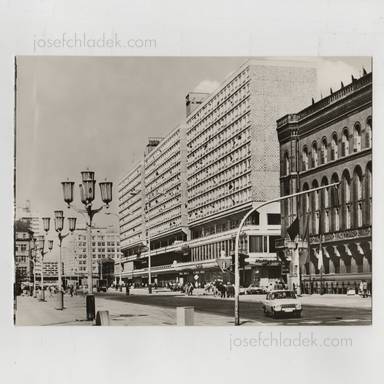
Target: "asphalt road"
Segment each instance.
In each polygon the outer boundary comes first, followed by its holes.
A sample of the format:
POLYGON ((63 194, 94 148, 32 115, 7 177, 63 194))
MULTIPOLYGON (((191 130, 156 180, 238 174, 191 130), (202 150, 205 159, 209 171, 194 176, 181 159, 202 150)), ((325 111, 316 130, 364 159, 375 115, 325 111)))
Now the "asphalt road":
MULTIPOLYGON (((240 318, 243 318, 242 323, 247 323, 246 319, 253 320, 267 324, 274 325, 370 325, 372 321, 371 318, 371 310, 364 308, 348 308, 313 305, 304 305, 301 319, 285 318, 273 319, 264 315, 261 303, 255 302, 245 302, 240 300, 240 318)), ((234 313, 234 300, 216 298, 188 297, 181 295, 176 296, 156 294, 150 295, 132 295, 128 296, 120 294, 110 293, 98 293, 98 295, 106 299, 128 302, 138 304, 174 308, 181 306, 194 306, 196 312, 209 313, 226 316, 233 319, 234 313)))

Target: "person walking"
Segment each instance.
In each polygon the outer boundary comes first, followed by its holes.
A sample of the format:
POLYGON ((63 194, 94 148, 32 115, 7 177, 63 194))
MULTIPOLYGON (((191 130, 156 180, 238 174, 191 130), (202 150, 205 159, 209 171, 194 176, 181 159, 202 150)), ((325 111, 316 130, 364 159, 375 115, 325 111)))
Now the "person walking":
POLYGON ((359 294, 363 297, 364 297, 363 292, 363 281, 360 281, 359 288, 359 294))
POLYGON ((368 285, 366 281, 364 279, 363 286, 363 298, 369 297, 368 296, 367 292, 368 290, 368 285))

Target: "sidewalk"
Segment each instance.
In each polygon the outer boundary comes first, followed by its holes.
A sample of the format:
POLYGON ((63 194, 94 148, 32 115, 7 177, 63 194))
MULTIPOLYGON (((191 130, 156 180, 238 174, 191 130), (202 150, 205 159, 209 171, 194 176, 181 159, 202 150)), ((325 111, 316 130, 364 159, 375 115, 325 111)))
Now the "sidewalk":
POLYGON ((336 295, 326 294, 324 295, 315 294, 311 295, 303 295, 300 299, 303 305, 316 305, 337 307, 352 308, 372 308, 372 297, 364 298, 358 295, 351 296, 345 295, 336 295))
MULTIPOLYGON (((48 326, 71 326, 75 325, 80 326, 93 326, 94 322, 86 320, 85 303, 85 296, 75 296, 73 297, 65 296, 65 309, 61 311, 55 309, 56 298, 47 298, 47 302, 41 302, 36 299, 29 296, 19 296, 17 304, 16 323, 17 326, 37 326, 41 325, 48 326)), ((104 299, 100 297, 96 297, 96 311, 108 309, 112 326, 151 326, 176 325, 176 309, 136 304, 104 299)), ((194 317, 194 324, 197 326, 229 326, 233 325, 233 318, 225 316, 216 315, 208 313, 195 312, 194 317)), ((245 325, 263 325, 263 323, 254 320, 242 319, 245 325)))
MULTIPOLYGON (((152 290, 152 294, 167 295, 173 296, 183 294, 179 291, 172 291, 166 288, 158 288, 152 290)), ((148 292, 148 288, 130 288, 130 295, 145 295, 149 294, 148 292)), ((114 288, 108 288, 107 293, 110 294, 110 293, 115 294, 121 294, 126 295, 126 288, 124 287, 121 291, 114 288)))

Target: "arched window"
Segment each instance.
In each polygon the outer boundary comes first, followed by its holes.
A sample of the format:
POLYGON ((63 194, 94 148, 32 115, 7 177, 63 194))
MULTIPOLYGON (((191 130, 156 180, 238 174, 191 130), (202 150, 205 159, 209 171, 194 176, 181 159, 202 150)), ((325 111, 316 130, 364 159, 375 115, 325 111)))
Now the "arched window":
POLYGON ((325 138, 323 138, 321 144, 321 164, 326 164, 328 160, 327 159, 327 139, 325 138))
POLYGON ((353 152, 357 152, 361 151, 361 128, 359 123, 356 123, 354 127, 353 136, 353 152))
POLYGON ((346 208, 346 212, 345 225, 346 229, 350 229, 351 227, 351 205, 347 205, 346 208))
POLYGON ((334 224, 334 228, 333 226, 334 231, 339 231, 340 229, 340 208, 335 206, 333 215, 334 224))
MULTIPOLYGON (((320 215, 319 209, 320 207, 320 195, 319 191, 315 191, 311 193, 313 194, 312 210, 312 233, 316 233, 315 234, 319 233, 320 215)), ((319 184, 316 180, 312 183, 312 188, 318 188, 319 184)))
POLYGON ((354 193, 355 201, 361 201, 363 198, 362 177, 362 173, 360 167, 357 167, 354 172, 354 188, 354 193))
MULTIPOLYGON (((329 232, 330 226, 330 222, 329 201, 329 188, 325 188, 320 191, 321 195, 321 221, 322 229, 325 233, 329 232)), ((328 181, 326 177, 324 177, 321 182, 322 187, 323 186, 328 185, 328 181)))
POLYGON ((367 148, 371 148, 372 146, 372 118, 370 117, 368 117, 366 124, 366 142, 365 147, 367 148))
POLYGON ((335 132, 332 137, 331 146, 331 160, 337 160, 338 158, 338 148, 337 139, 337 135, 335 132))
POLYGON ((307 147, 304 147, 302 154, 302 169, 303 171, 307 171, 309 168, 309 164, 308 151, 307 147))
MULTIPOLYGON (((330 192, 331 196, 332 218, 332 230, 335 231, 339 231, 340 229, 340 205, 339 192, 339 188, 332 188, 330 192)), ((331 178, 331 183, 337 183, 339 182, 339 178, 337 174, 338 173, 334 173, 331 178)))
POLYGON ((328 233, 330 230, 330 215, 328 210, 327 209, 324 213, 324 220, 323 218, 324 225, 323 229, 324 233, 328 233))
POLYGON ((350 229, 351 227, 351 180, 348 171, 344 171, 342 178, 343 196, 343 213, 344 211, 343 220, 343 224, 345 229, 350 229))
POLYGON ((348 130, 346 129, 344 129, 342 137, 342 155, 343 157, 349 155, 349 139, 348 130))
POLYGON ((350 182, 349 175, 344 178, 344 187, 345 185, 344 194, 344 199, 346 203, 350 203, 351 201, 351 193, 350 182))
POLYGON ((284 158, 284 171, 285 171, 284 175, 289 175, 290 173, 290 162, 288 153, 286 151, 284 158))
MULTIPOLYGON (((303 195, 303 213, 307 214, 308 213, 310 212, 310 198, 309 193, 303 195)), ((303 187, 303 191, 309 190, 309 187, 307 183, 305 183, 303 187)))
POLYGON ((354 191, 353 195, 355 215, 355 227, 361 227, 363 224, 363 189, 362 176, 362 172, 360 167, 356 167, 354 171, 353 179, 354 191))
POLYGON ((312 146, 312 168, 317 167, 318 165, 318 151, 317 144, 315 141, 312 146))
POLYGON ((365 171, 365 179, 364 177, 365 182, 366 200, 366 223, 367 225, 371 225, 372 221, 372 167, 371 163, 368 163, 368 164, 365 171))

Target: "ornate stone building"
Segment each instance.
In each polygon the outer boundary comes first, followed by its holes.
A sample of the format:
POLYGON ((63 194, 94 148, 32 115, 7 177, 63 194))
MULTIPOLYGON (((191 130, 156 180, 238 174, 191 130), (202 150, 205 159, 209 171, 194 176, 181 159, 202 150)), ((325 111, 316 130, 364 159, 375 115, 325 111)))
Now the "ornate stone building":
POLYGON ((364 75, 358 79, 353 78, 351 83, 334 92, 296 114, 286 115, 277 121, 277 129, 280 146, 280 187, 282 196, 328 184, 340 182, 337 191, 332 187, 302 195, 297 199, 286 200, 281 203, 282 223, 282 237, 278 243, 280 257, 289 265, 288 280, 290 286, 301 284, 301 289, 307 292, 345 293, 348 289, 355 289, 361 280, 366 280, 371 285, 372 248, 372 73, 367 74, 364 70, 364 75), (297 216, 299 220, 299 234, 293 242, 287 234, 287 229, 294 221, 297 216))

